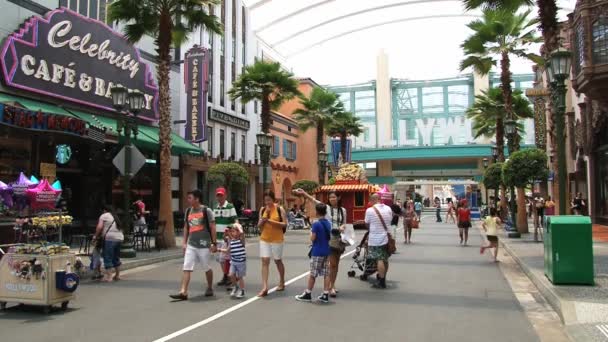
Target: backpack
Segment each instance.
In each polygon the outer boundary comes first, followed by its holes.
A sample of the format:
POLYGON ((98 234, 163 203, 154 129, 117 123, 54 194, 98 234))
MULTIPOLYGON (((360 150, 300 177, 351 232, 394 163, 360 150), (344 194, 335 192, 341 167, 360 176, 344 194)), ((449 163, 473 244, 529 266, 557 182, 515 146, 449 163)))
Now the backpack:
MULTIPOLYGON (((283 222, 282 211, 282 207, 277 205, 277 209, 279 218, 279 221, 283 222)), ((260 213, 261 216, 263 216, 265 212, 266 207, 263 207, 260 213)), ((283 233, 286 233, 287 227, 286 225, 284 228, 283 226, 283 233)))

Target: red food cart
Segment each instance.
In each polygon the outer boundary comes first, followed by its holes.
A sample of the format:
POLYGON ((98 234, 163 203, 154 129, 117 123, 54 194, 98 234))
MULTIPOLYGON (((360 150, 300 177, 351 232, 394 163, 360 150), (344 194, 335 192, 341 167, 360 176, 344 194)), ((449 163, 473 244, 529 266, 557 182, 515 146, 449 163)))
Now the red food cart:
POLYGON ((322 202, 327 203, 329 192, 336 192, 341 200, 341 204, 347 211, 347 223, 353 223, 357 221, 363 221, 365 217, 365 213, 370 195, 381 190, 377 187, 368 183, 362 183, 359 181, 354 180, 350 181, 338 181, 333 185, 324 185, 318 188, 315 192, 317 196, 322 202))

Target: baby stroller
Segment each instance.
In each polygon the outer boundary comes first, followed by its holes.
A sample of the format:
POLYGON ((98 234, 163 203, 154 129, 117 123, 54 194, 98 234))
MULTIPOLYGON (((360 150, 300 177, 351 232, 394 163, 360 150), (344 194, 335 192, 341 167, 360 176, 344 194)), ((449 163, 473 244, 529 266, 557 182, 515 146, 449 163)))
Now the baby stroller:
POLYGON ((353 255, 353 262, 350 269, 347 274, 350 278, 356 277, 356 269, 360 270, 363 274, 360 274, 358 278, 363 281, 367 281, 368 277, 372 275, 377 272, 377 267, 376 260, 369 257, 369 253, 367 243, 369 232, 366 232, 364 236, 353 255))

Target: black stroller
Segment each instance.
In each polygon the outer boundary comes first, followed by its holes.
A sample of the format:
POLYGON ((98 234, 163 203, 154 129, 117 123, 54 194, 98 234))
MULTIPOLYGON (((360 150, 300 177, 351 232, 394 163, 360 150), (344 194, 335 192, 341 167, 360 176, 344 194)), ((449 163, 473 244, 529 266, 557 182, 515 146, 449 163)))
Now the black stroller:
POLYGON ((353 262, 350 269, 347 273, 349 277, 356 277, 356 269, 360 270, 363 274, 360 274, 358 278, 363 281, 367 281, 369 276, 370 276, 377 272, 377 265, 376 260, 369 257, 369 253, 367 243, 369 231, 365 233, 365 234, 359 245, 356 247, 356 251, 353 255, 353 262))

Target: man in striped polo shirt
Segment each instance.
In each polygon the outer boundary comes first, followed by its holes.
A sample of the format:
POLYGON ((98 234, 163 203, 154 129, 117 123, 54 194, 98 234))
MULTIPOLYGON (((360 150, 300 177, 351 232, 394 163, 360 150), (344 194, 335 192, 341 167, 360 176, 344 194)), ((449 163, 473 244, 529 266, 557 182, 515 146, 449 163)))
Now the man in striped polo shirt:
MULTIPOLYGON (((220 187, 216 189, 217 206, 214 209, 214 213, 216 224, 217 237, 218 241, 224 240, 224 233, 227 227, 237 222, 237 214, 234 206, 226 200, 226 188, 220 187)), ((220 257, 220 261, 224 275, 222 279, 218 284, 220 286, 224 286, 232 284, 228 276, 230 268, 230 257, 223 253, 220 257)))

